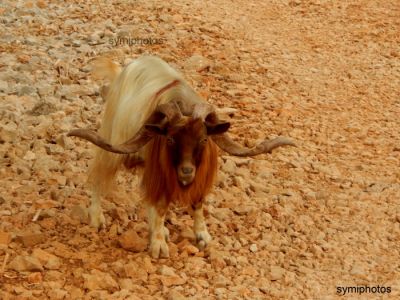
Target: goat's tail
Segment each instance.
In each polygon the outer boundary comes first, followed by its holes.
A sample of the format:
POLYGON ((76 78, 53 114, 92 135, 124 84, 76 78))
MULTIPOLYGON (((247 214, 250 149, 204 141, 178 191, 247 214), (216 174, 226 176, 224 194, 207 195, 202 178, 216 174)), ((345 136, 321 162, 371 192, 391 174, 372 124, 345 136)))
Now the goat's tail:
POLYGON ((91 63, 92 69, 91 73, 95 78, 99 78, 108 80, 111 84, 117 76, 121 73, 121 69, 120 65, 114 62, 110 59, 109 58, 101 57, 102 58, 97 58, 92 61, 91 63))

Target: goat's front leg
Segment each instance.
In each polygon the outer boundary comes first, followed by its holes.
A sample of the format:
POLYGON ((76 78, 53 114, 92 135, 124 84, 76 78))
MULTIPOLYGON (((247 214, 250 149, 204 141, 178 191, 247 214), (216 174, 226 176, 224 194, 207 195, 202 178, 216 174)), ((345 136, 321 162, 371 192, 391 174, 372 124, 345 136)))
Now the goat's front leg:
POLYGON ((165 257, 169 257, 169 249, 167 243, 169 235, 169 231, 164 225, 165 216, 167 211, 168 207, 164 200, 163 200, 155 205, 149 204, 148 211, 148 218, 150 238, 150 245, 149 249, 150 253, 153 258, 165 257))
POLYGON ((200 202, 193 205, 192 204, 194 223, 194 227, 193 229, 196 237, 197 245, 200 250, 203 250, 211 240, 212 238, 210 234, 208 232, 203 212, 203 203, 201 200, 200 202))
POLYGON ((89 218, 90 222, 90 226, 91 226, 97 229, 104 228, 105 228, 105 219, 101 206, 101 199, 100 195, 97 191, 93 191, 93 193, 91 199, 91 203, 88 209, 89 218))

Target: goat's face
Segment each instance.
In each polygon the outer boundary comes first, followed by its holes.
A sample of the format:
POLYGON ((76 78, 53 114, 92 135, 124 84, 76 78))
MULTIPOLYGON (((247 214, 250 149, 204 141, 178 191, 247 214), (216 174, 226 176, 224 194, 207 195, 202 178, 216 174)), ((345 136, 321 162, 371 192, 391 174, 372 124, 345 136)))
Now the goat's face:
POLYGON ((157 125, 147 125, 146 128, 165 137, 169 155, 176 172, 178 180, 182 186, 186 186, 192 183, 196 175, 196 171, 202 160, 203 155, 203 151, 209 142, 209 135, 220 134, 228 130, 230 124, 226 122, 222 122, 215 124, 209 124, 205 123, 199 118, 194 119, 190 117, 183 117, 175 123, 166 125, 164 128, 157 125))

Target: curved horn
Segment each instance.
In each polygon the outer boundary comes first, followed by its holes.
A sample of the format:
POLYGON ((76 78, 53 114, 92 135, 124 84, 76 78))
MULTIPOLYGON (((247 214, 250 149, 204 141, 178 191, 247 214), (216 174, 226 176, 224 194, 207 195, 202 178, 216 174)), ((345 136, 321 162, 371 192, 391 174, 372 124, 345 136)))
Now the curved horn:
POLYGON ((262 142, 255 147, 251 148, 244 147, 235 142, 226 134, 222 134, 220 135, 216 135, 212 136, 212 140, 223 150, 232 155, 237 156, 253 156, 264 153, 270 153, 274 149, 281 146, 296 146, 294 142, 287 138, 283 137, 278 137, 270 140, 266 140, 262 142))
POLYGON ((199 118, 203 120, 204 121, 206 121, 207 117, 211 114, 215 120, 217 117, 215 110, 215 109, 211 104, 205 103, 200 103, 195 105, 193 110, 192 117, 195 118, 199 118))
POLYGON ((129 154, 134 153, 138 151, 151 140, 154 134, 145 129, 142 128, 136 135, 124 143, 117 145, 111 145, 103 138, 95 132, 91 130, 85 129, 78 129, 70 131, 66 136, 76 136, 87 140, 99 147, 107 151, 120 154, 129 154))
MULTIPOLYGON (((167 103, 159 105, 156 110, 155 113, 155 114, 160 113, 167 118, 167 120, 171 122, 172 121, 178 119, 182 117, 182 114, 179 107, 176 102, 172 101, 167 103)), ((149 118, 152 119, 152 117, 149 118)))

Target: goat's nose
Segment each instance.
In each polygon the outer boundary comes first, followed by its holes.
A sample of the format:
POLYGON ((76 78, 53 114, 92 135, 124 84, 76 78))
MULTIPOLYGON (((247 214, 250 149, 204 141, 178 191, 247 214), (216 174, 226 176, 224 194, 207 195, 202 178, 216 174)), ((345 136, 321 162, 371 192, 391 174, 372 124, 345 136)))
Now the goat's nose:
POLYGON ((193 172, 193 168, 191 167, 182 167, 182 170, 183 174, 191 174, 193 172))

